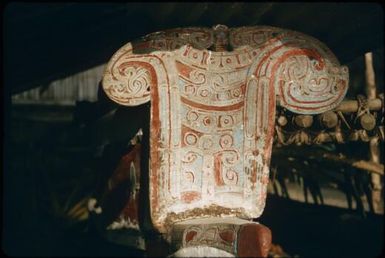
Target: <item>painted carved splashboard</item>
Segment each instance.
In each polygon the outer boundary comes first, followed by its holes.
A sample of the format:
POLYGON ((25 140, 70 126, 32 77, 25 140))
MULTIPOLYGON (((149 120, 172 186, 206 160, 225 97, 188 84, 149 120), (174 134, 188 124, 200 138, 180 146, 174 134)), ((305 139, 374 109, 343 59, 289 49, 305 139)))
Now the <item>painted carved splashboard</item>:
POLYGON ((341 67, 335 57, 325 45, 315 39, 300 33, 271 27, 245 27, 228 29, 224 26, 217 26, 212 29, 204 28, 175 29, 151 34, 138 41, 127 44, 117 51, 108 64, 104 75, 103 86, 108 96, 121 105, 134 106, 151 101, 150 148, 150 205, 153 224, 161 232, 167 232, 167 226, 174 222, 191 218, 218 216, 236 216, 242 218, 258 218, 264 209, 274 128, 276 102, 296 113, 315 114, 330 110, 340 103, 346 94, 348 83, 348 71, 346 67, 341 67))

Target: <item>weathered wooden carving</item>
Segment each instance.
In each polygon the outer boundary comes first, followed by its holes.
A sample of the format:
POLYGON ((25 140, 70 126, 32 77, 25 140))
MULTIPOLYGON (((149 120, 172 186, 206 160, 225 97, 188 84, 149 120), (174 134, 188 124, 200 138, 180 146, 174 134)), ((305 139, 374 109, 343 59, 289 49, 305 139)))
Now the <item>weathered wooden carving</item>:
POLYGON ((193 247, 210 246, 224 251, 228 254, 236 255, 234 257, 263 257, 267 256, 271 242, 271 234, 269 228, 257 223, 251 223, 246 220, 235 218, 207 218, 203 219, 194 219, 174 224, 171 234, 171 244, 174 249, 179 250, 193 247), (255 238, 256 235, 260 237, 255 238))
POLYGON ((313 38, 298 32, 264 26, 231 28, 219 25, 212 28, 194 28, 174 29, 151 34, 124 46, 115 53, 108 64, 103 79, 103 86, 106 93, 113 101, 125 106, 135 106, 151 101, 150 128, 150 206, 153 225, 161 233, 169 232, 174 223, 191 219, 210 217, 235 217, 250 219, 259 217, 264 209, 275 121, 276 102, 290 111, 302 114, 317 114, 333 109, 342 101, 348 86, 348 69, 341 65, 325 45, 313 38))

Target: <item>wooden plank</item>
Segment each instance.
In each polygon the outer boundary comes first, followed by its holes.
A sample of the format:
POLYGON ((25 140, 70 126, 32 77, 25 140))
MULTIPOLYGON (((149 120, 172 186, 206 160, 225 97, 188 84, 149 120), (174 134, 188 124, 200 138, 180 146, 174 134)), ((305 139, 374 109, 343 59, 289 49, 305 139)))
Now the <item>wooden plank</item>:
MULTIPOLYGON (((366 85, 365 89, 367 96, 369 100, 375 99, 377 94, 377 90, 375 80, 375 74, 373 66, 373 56, 372 52, 370 52, 365 54, 365 73, 366 85)), ((382 186, 381 182, 381 178, 378 174, 376 175, 372 175, 372 181, 373 187, 372 192, 374 210, 378 212, 380 206, 382 186)), ((375 164, 380 165, 380 154, 379 141, 379 137, 373 137, 369 143, 369 160, 375 164)))

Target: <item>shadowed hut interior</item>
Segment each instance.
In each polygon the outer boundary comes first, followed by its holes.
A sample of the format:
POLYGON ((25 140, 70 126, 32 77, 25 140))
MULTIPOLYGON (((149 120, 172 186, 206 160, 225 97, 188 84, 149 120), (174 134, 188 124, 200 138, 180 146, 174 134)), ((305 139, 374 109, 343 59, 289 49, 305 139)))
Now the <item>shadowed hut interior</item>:
POLYGON ((372 3, 212 3, 199 3, 10 3, 4 10, 3 52, 4 76, 4 140, 3 251, 9 255, 38 255, 61 256, 71 255, 146 256, 145 251, 106 241, 95 232, 89 221, 88 201, 108 178, 124 153, 132 149, 132 137, 121 138, 129 130, 140 127, 145 109, 121 111, 115 103, 108 101, 100 86, 104 70, 112 55, 124 44, 153 32, 174 28, 193 27, 210 27, 221 24, 231 27, 267 25, 302 32, 323 42, 349 70, 349 88, 344 100, 334 111, 315 115, 297 115, 281 107, 277 107, 275 134, 266 207, 259 220, 273 231, 273 244, 269 253, 270 257, 357 256, 374 257, 383 253, 383 204, 384 100, 383 96, 384 70, 383 6, 372 3))

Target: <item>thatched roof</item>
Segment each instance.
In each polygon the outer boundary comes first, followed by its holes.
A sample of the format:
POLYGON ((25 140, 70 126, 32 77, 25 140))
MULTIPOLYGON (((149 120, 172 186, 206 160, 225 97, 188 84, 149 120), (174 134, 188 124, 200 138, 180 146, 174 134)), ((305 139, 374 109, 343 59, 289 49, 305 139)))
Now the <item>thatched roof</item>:
POLYGON ((238 2, 214 3, 158 3, 93 3, 12 3, 6 6, 4 14, 4 47, 6 84, 13 93, 52 81, 106 62, 118 48, 127 42, 148 33, 169 28, 189 26, 212 26, 220 23, 230 26, 270 25, 300 31, 315 37, 326 43, 344 64, 369 51, 383 47, 383 11, 380 5, 371 3, 242 3, 238 2))

